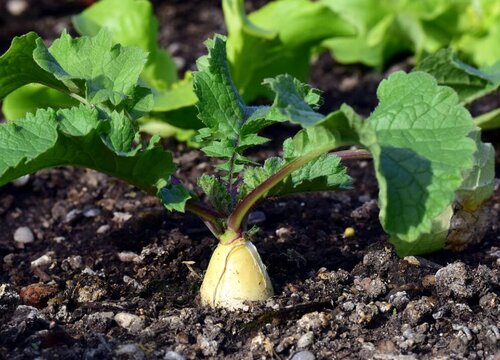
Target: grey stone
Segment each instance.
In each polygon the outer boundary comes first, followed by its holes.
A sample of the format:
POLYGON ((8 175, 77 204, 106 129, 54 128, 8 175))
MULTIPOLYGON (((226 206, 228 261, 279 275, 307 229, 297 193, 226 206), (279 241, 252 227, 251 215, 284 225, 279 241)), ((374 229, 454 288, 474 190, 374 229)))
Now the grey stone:
POLYGON ((145 358, 145 354, 140 348, 137 344, 124 344, 118 346, 115 351, 115 354, 123 358, 124 357, 130 359, 137 360, 141 360, 145 358))
POLYGON ((296 353, 292 356, 290 360, 314 360, 316 359, 314 354, 312 352, 305 350, 307 351, 301 351, 296 353))
POLYGON ((177 352, 173 351, 169 351, 165 354, 164 359, 165 360, 186 360, 184 359, 186 358, 177 352))
POLYGON ((124 312, 120 312, 120 313, 115 314, 114 319, 120 327, 126 329, 132 333, 136 333, 143 329, 144 325, 144 321, 138 316, 133 314, 124 312))
POLYGON ((310 346, 313 343, 314 339, 314 333, 311 331, 309 331, 301 336, 298 341, 297 343, 297 347, 300 349, 306 348, 310 346))
POLYGON ((25 244, 34 242, 35 238, 33 234, 33 233, 29 227, 18 227, 14 233, 14 241, 20 243, 25 244))

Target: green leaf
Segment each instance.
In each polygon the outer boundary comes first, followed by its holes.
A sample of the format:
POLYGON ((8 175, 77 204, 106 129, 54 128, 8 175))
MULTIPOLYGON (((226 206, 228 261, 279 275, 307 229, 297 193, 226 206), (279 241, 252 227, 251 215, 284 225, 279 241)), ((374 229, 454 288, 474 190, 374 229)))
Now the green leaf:
POLYGON ((32 83, 37 83, 46 85, 61 91, 67 91, 66 86, 53 75, 43 70, 33 59, 33 52, 37 46, 38 35, 32 32, 20 37, 15 37, 12 42, 11 47, 0 58, 0 99, 4 98, 13 91, 25 85, 32 83))
POLYGON ((33 56, 38 65, 48 72, 53 73, 55 77, 63 82, 71 89, 75 83, 84 97, 89 101, 95 104, 103 103, 109 101, 116 106, 128 98, 134 90, 147 58, 146 53, 138 48, 114 45, 110 35, 106 31, 101 31, 94 38, 84 37, 74 39, 65 33, 54 41, 50 48, 46 48, 42 41, 38 40, 33 56))
POLYGON ((260 84, 265 78, 274 77, 279 74, 287 73, 302 80, 307 79, 312 49, 320 44, 322 40, 335 36, 342 36, 354 34, 352 27, 337 14, 321 3, 307 0, 292 0, 271 2, 247 16, 244 9, 244 0, 224 0, 222 4, 229 35, 228 42, 228 55, 235 84, 244 98, 248 101, 272 94, 260 84))
POLYGON ((273 79, 265 79, 263 83, 268 86, 276 95, 273 105, 273 109, 279 112, 282 118, 287 118, 290 122, 299 124, 304 127, 312 126, 323 119, 323 115, 317 113, 312 109, 318 109, 321 102, 320 92, 301 82, 295 78, 289 75, 280 75, 273 79))
POLYGON ((165 151, 155 144, 153 140, 147 148, 141 148, 133 156, 123 156, 113 151, 103 142, 102 138, 109 130, 109 120, 99 120, 97 110, 81 107, 56 111, 52 110, 39 110, 34 115, 28 114, 26 118, 17 120, 0 125, 0 185, 7 183, 18 177, 46 168, 69 165, 79 166, 93 169, 121 179, 150 193, 154 194, 169 182, 171 175, 175 170, 171 154, 165 151))
POLYGON ((434 76, 440 85, 448 86, 454 89, 463 103, 469 103, 478 98, 496 89, 500 83, 495 83, 494 78, 490 75, 461 61, 451 49, 441 49, 436 53, 431 55, 424 59, 415 67, 414 71, 424 71, 434 76))
POLYGON ((56 110, 62 108, 69 108, 78 105, 78 101, 72 98, 68 95, 57 90, 38 84, 28 84, 12 92, 3 100, 2 107, 3 114, 7 120, 13 120, 23 118, 28 113, 35 113, 37 109, 50 107, 56 110))
POLYGON ((113 41, 124 46, 137 46, 150 54, 141 78, 151 87, 160 90, 168 90, 177 80, 177 70, 174 62, 168 54, 157 45, 158 22, 155 16, 150 2, 143 0, 101 0, 73 18, 73 23, 77 31, 82 35, 96 36, 103 27, 112 35, 113 41))
POLYGON ((434 222, 454 200, 456 191, 463 181, 462 174, 473 167, 473 154, 476 150, 475 144, 467 135, 471 132, 473 125, 470 115, 458 102, 458 97, 450 88, 438 86, 431 76, 421 72, 406 74, 398 71, 381 83, 377 92, 380 103, 360 132, 361 142, 372 152, 380 190, 379 195, 380 217, 383 227, 389 234, 399 254, 418 254, 436 250, 441 244, 431 247, 426 243, 418 243, 419 237, 423 234, 430 233, 434 222))

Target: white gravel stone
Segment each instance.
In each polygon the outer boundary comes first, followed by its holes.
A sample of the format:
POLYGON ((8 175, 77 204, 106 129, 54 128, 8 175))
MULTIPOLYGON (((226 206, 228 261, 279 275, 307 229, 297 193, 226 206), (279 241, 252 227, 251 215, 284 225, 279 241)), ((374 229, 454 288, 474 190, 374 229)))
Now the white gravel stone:
POLYGON ((20 243, 25 244, 34 242, 35 238, 33 233, 29 227, 21 227, 17 228, 14 234, 14 241, 20 243))
POLYGON ((12 181, 13 186, 18 187, 22 187, 26 185, 29 181, 30 177, 30 175, 24 175, 26 176, 22 176, 12 181))
POLYGON ((297 347, 300 348, 306 348, 312 344, 314 340, 314 334, 311 330, 300 337, 297 343, 297 347))
POLYGON ((53 261, 52 254, 48 253, 42 256, 31 262, 31 267, 32 269, 37 268, 45 268, 49 267, 52 263, 53 261))
POLYGON ((127 251, 123 251, 125 252, 121 252, 117 253, 117 255, 120 261, 125 262, 136 262, 140 261, 140 259, 139 255, 133 252, 127 251))
POLYGON ((144 322, 139 316, 129 313, 123 312, 122 312, 115 314, 114 319, 116 322, 120 327, 124 328, 133 333, 139 332, 144 326, 144 322))
POLYGON ((27 1, 25 0, 9 0, 6 5, 6 8, 9 13, 14 16, 19 16, 23 14, 27 9, 29 5, 27 1))
POLYGON ((99 227, 96 232, 98 234, 103 234, 109 231, 110 230, 110 226, 108 225, 103 225, 99 227))

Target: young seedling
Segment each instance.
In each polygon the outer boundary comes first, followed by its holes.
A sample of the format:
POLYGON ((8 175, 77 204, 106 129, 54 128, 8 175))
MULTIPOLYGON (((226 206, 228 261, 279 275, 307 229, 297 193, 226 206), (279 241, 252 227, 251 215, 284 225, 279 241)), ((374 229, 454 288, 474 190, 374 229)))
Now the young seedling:
MULTIPOLYGON (((153 104, 151 92, 137 84, 147 56, 141 49, 114 45, 108 33, 101 32, 92 38, 85 37, 74 39, 65 33, 49 48, 33 33, 14 39, 12 47, 0 59, 0 98, 28 83, 41 83, 69 95, 81 105, 62 110, 42 109, 19 120, 0 125, 0 185, 26 174, 48 167, 71 165, 91 168, 121 179, 159 197, 168 210, 188 211, 200 217, 219 242, 210 261, 201 289, 201 303, 235 309, 247 301, 265 300, 273 294, 270 278, 255 247, 250 240, 252 229, 247 229, 247 216, 254 206, 265 198, 315 191, 341 190, 351 186, 351 180, 341 163, 343 159, 373 159, 380 188, 379 202, 381 223, 401 255, 425 253, 444 247, 452 212, 450 208, 458 193, 462 199, 473 199, 478 184, 463 178, 488 178, 477 174, 485 173, 483 163, 478 161, 481 147, 471 118, 452 89, 439 86, 431 76, 421 72, 393 74, 378 87, 380 104, 366 121, 346 105, 326 116, 315 111, 321 101, 318 91, 285 74, 263 82, 276 95, 272 106, 247 106, 233 84, 226 56, 225 37, 217 36, 207 41, 208 55, 198 59, 194 82, 200 120, 206 126, 199 130, 198 139, 205 154, 218 159, 216 175, 203 174, 197 181, 204 197, 182 185, 174 175, 175 169, 171 154, 160 147, 154 137, 146 144, 138 135, 137 120, 151 110, 153 104), (269 125, 287 120, 304 128, 283 143, 283 156, 269 158, 261 165, 245 154, 246 150, 269 141, 258 133, 269 125), (344 145, 357 145, 366 149, 329 152, 344 145), (468 186, 460 192, 462 183, 468 186)), ((490 187, 487 183, 474 203, 480 205, 490 187)))

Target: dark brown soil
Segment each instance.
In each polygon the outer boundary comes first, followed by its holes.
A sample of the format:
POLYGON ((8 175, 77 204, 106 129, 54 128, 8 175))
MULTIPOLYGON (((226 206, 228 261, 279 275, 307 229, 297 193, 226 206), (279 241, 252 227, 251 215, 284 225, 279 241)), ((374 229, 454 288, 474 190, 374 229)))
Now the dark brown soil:
MULTIPOLYGON (((444 251, 425 257, 397 258, 378 222, 377 189, 370 162, 348 164, 355 180, 354 191, 298 196, 268 201, 256 208, 252 217, 261 229, 254 239, 272 278, 276 296, 262 304, 250 304, 248 308, 234 313, 199 306, 198 291, 215 241, 200 221, 192 216, 166 212, 156 199, 118 181, 92 171, 70 168, 40 171, 24 187, 4 186, 0 191, 0 359, 272 359, 497 359, 499 342, 500 190, 498 186, 491 202, 491 225, 482 243, 460 254, 444 251), (34 233, 34 241, 26 244, 15 243, 14 234, 19 227, 27 227, 34 233), (357 230, 354 237, 344 238, 343 233, 348 226, 357 230)), ((225 32, 217 1, 159 2, 155 3, 162 26, 161 40, 179 59, 182 70, 191 68, 195 59, 205 51, 200 42, 215 32, 225 32)), ((363 114, 369 114, 376 103, 375 88, 384 75, 359 66, 340 66, 325 55, 315 62, 311 82, 325 91, 325 112, 346 101, 363 114)), ((59 24, 69 24, 68 16, 81 5, 62 7, 57 14, 43 10, 50 1, 39 2, 37 13, 26 15, 24 25, 0 10, 0 48, 15 33, 35 29, 50 38, 57 34, 59 24)), ((210 163, 197 151, 168 139, 164 145, 174 152, 184 178, 194 184, 195 177, 210 168, 210 163)), ((292 132, 290 128, 272 127, 268 134, 280 139, 292 132)), ((255 158, 260 160, 277 152, 279 142, 274 142, 255 158)), ((403 62, 388 69, 409 68, 408 62, 403 62)))

